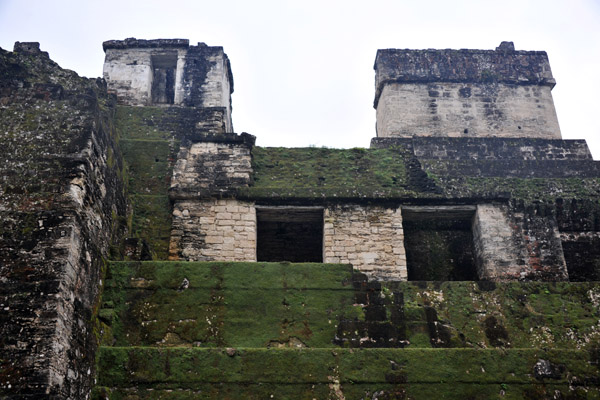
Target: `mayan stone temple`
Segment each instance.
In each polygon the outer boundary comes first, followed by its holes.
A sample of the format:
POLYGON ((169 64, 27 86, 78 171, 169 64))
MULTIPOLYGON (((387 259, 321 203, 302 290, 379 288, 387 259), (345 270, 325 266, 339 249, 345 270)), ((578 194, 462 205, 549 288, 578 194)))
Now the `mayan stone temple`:
POLYGON ((37 43, 15 43, 13 51, 0 51, 0 399, 581 399, 600 398, 600 162, 593 160, 585 140, 562 140, 551 91, 555 84, 546 52, 516 50, 512 42, 504 42, 494 50, 378 50, 375 59, 376 134, 368 148, 272 148, 255 146, 255 136, 233 130, 231 95, 234 89, 232 67, 223 49, 181 39, 104 41, 105 62, 103 78, 85 79, 53 62, 37 43))

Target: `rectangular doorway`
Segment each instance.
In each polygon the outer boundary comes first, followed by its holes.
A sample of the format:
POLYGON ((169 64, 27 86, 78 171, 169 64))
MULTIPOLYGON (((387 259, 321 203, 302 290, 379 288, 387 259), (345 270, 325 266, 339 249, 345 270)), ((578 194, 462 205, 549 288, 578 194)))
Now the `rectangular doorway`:
POLYGON ((174 104, 175 89, 177 62, 177 52, 172 53, 158 54, 151 57, 153 70, 152 93, 152 104, 174 104))
POLYGON ((256 206, 257 228, 257 261, 270 262, 288 261, 293 262, 323 262, 323 208, 317 207, 269 206, 256 206))
POLYGON ((472 206, 429 206, 418 207, 402 207, 402 213, 407 264, 408 280, 419 281, 466 281, 479 280, 474 255, 474 244, 472 230, 472 222, 476 208, 472 206))

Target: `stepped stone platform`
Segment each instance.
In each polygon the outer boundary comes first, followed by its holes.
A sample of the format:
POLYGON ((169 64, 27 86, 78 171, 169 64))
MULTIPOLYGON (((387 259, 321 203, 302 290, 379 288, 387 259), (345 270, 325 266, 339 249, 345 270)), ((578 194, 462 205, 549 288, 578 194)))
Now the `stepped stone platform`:
POLYGON ((594 282, 369 282, 364 274, 353 272, 350 265, 306 263, 270 263, 125 261, 109 263, 97 326, 101 341, 98 357, 98 373, 94 399, 280 398, 291 399, 356 399, 487 398, 540 399, 561 393, 572 398, 598 398, 598 350, 587 345, 600 335, 598 324, 600 293, 594 282))

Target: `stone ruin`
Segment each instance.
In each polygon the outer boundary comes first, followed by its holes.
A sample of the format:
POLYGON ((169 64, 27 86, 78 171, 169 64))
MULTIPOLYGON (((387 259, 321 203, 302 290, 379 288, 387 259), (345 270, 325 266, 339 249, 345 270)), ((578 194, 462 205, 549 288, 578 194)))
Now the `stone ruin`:
POLYGON ((0 186, 0 305, 2 309, 0 349, 0 397, 25 398, 427 398, 443 392, 447 398, 582 398, 599 395, 600 289, 600 162, 594 161, 584 140, 562 140, 551 93, 555 83, 545 51, 517 51, 510 41, 493 50, 378 50, 375 62, 376 135, 368 149, 272 148, 255 146, 255 136, 233 131, 231 97, 234 88, 230 62, 223 49, 181 39, 105 41, 104 79, 86 79, 60 67, 35 43, 16 43, 13 52, 0 51, 0 140, 4 148, 0 186))

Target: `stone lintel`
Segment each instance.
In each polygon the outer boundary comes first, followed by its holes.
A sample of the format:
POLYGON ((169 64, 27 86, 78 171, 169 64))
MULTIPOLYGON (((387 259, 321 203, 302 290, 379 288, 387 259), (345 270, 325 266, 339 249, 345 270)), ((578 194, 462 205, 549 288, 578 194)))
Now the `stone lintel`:
POLYGON ((232 133, 221 133, 217 134, 205 133, 207 134, 201 133, 189 138, 192 143, 223 143, 236 144, 244 146, 251 148, 255 145, 256 137, 253 135, 244 132, 240 134, 232 133))

